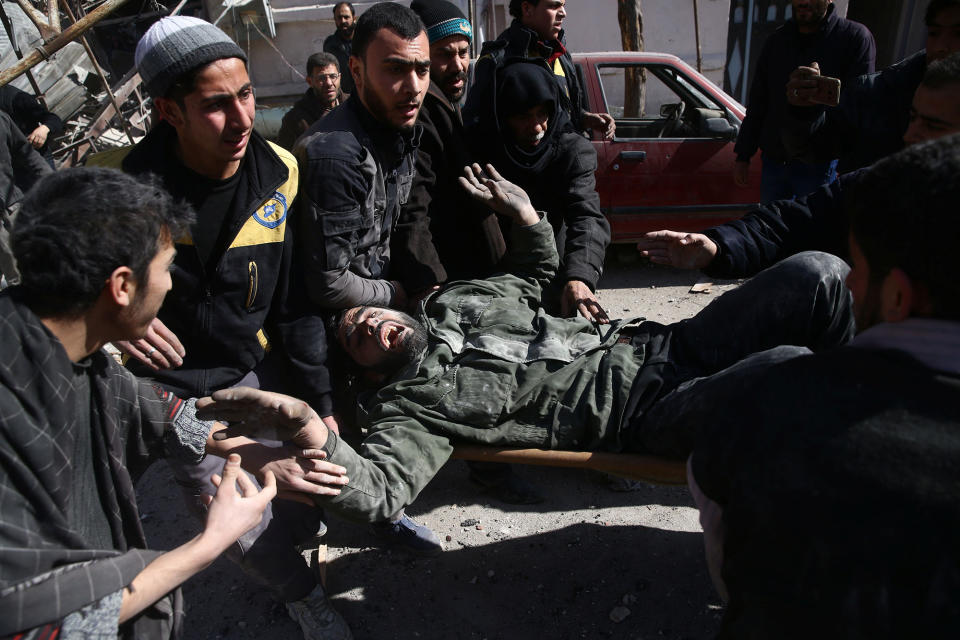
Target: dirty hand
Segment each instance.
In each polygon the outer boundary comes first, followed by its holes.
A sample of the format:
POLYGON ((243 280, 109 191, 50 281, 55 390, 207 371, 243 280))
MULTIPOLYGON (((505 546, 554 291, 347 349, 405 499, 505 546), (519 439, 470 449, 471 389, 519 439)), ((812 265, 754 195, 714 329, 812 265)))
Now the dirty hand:
POLYGON ((40 149, 45 144, 50 130, 46 125, 41 124, 32 131, 27 137, 28 142, 36 149, 40 149))
POLYGON ((601 324, 609 324, 609 319, 607 314, 600 304, 596 296, 584 282, 577 280, 571 280, 565 284, 561 297, 561 316, 566 317, 571 317, 577 313, 589 320, 601 324))
POLYGON ((118 349, 155 370, 175 368, 183 364, 183 357, 185 357, 185 349, 175 334, 166 327, 158 318, 154 318, 150 325, 144 338, 133 341, 118 341, 113 343, 118 349))
POLYGON ((214 474, 211 479, 213 483, 218 489, 214 496, 204 495, 204 501, 208 508, 205 528, 201 534, 200 539, 221 552, 260 522, 264 509, 276 495, 276 481, 272 473, 268 471, 265 475, 262 489, 258 491, 254 484, 241 469, 241 456, 232 453, 227 459, 221 475, 214 474))
POLYGON ((320 449, 325 445, 329 429, 314 410, 304 401, 282 394, 245 387, 235 387, 214 392, 211 396, 199 399, 196 404, 198 418, 202 420, 216 420, 230 424, 227 428, 213 434, 214 440, 222 440, 241 435, 277 440, 292 440, 295 445, 303 449, 320 449))
POLYGON ((276 478, 278 490, 277 497, 303 502, 310 505, 315 504, 309 495, 338 496, 342 487, 348 483, 345 467, 325 461, 327 455, 325 451, 318 449, 302 449, 292 446, 286 445, 281 447, 245 447, 244 457, 247 461, 248 469, 252 463, 256 477, 263 483, 268 473, 272 473, 276 478))
POLYGON ((523 189, 504 179, 491 164, 487 164, 483 170, 479 164, 475 163, 464 168, 464 175, 459 178, 461 186, 475 199, 485 204, 495 211, 522 225, 527 226, 537 223, 540 219, 527 194, 523 189))
POLYGON ((684 269, 702 269, 710 264, 718 252, 718 247, 710 238, 703 234, 678 232, 666 230, 647 232, 637 245, 639 251, 652 262, 684 269))
POLYGON ((816 93, 817 83, 815 78, 820 75, 820 70, 817 62, 813 62, 808 66, 800 66, 792 72, 786 85, 786 95, 788 103, 794 106, 804 107, 815 106, 818 104, 809 99, 816 93))

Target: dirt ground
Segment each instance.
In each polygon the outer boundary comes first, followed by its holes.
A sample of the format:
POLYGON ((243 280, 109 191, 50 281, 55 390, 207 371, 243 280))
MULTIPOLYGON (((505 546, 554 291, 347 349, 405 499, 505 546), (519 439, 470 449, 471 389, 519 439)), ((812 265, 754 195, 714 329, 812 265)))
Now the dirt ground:
MULTIPOLYGON (((536 485, 548 499, 540 505, 517 507, 498 503, 469 483, 465 463, 451 460, 407 512, 446 540, 443 555, 425 559, 379 548, 366 526, 329 518, 327 588, 333 602, 351 626, 356 639, 460 639, 481 640, 607 638, 638 640, 649 638, 712 638, 722 612, 706 571, 697 513, 685 488, 641 484, 628 491, 614 491, 608 478, 583 470, 522 467, 517 471, 536 485)), ((184 587, 187 603, 186 638, 300 638, 299 628, 271 596, 248 581, 236 567, 223 558, 184 587)), ((689 317, 735 283, 715 283, 708 293, 690 293, 700 274, 611 259, 600 285, 600 299, 612 317, 639 316, 665 323, 689 317)), ((170 548, 192 537, 196 526, 187 512, 165 464, 156 464, 139 483, 141 512, 152 548, 170 548)))

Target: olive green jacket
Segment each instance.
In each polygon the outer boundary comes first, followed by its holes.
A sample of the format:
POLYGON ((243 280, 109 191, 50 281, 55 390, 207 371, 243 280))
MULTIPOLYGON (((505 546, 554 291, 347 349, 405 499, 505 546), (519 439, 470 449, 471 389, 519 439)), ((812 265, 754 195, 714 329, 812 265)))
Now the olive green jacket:
POLYGON ((429 334, 429 346, 421 360, 410 364, 361 407, 361 424, 370 431, 357 452, 332 433, 325 447, 330 461, 347 467, 350 482, 338 496, 323 500, 324 505, 350 518, 375 521, 390 517, 412 501, 452 454, 453 443, 463 441, 504 446, 619 451, 621 421, 633 381, 643 361, 643 350, 618 341, 624 328, 634 322, 616 321, 609 325, 595 325, 581 317, 564 319, 550 316, 541 309, 541 288, 555 275, 559 262, 551 225, 545 219, 534 225, 514 229, 506 262, 508 272, 482 280, 454 281, 424 301, 420 316, 429 334))

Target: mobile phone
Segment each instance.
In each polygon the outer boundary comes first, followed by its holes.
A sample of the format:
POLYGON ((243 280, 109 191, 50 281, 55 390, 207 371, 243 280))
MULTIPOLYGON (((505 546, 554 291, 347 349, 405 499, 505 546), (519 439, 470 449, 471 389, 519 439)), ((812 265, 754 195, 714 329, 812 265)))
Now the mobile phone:
POLYGON ((811 102, 828 106, 837 106, 839 103, 841 84, 840 80, 836 78, 825 76, 814 76, 811 80, 815 81, 816 85, 809 98, 811 102))

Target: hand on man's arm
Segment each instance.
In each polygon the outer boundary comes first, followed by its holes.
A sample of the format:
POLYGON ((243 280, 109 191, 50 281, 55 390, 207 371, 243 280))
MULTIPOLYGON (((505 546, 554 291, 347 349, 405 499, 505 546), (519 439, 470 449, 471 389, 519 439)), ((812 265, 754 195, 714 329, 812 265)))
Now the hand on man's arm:
POLYGON ((600 304, 595 294, 586 283, 579 280, 569 280, 564 287, 561 298, 561 313, 563 317, 571 317, 578 313, 588 320, 602 324, 609 324, 609 319, 607 314, 600 304))
POLYGON ((272 473, 266 473, 263 489, 259 491, 240 468, 241 457, 231 454, 224 466, 222 476, 214 475, 213 482, 218 488, 215 496, 205 496, 208 509, 206 525, 202 533, 188 542, 160 556, 144 568, 123 591, 119 620, 121 624, 132 618, 210 564, 241 536, 260 522, 263 511, 276 494, 276 484, 272 473))

